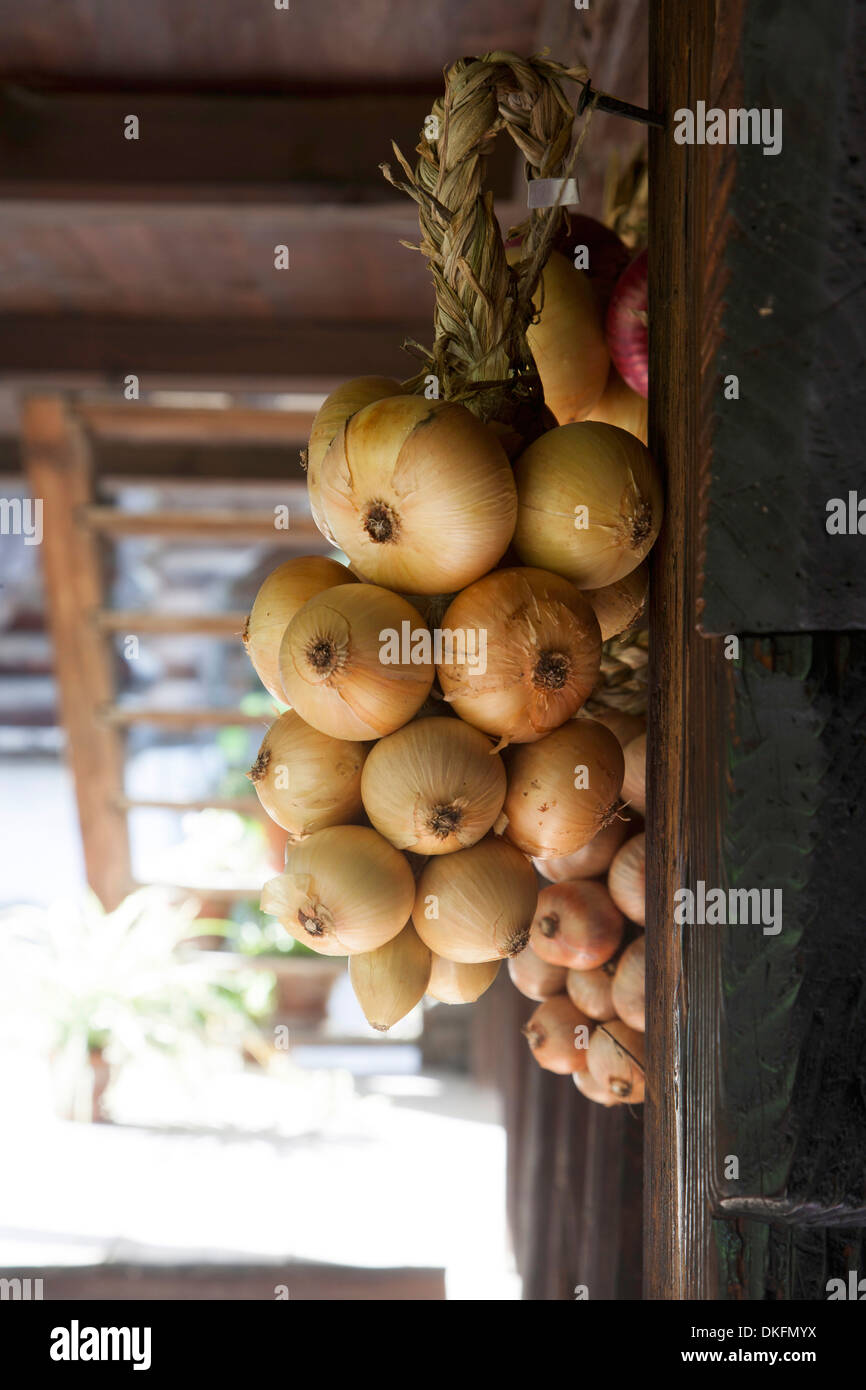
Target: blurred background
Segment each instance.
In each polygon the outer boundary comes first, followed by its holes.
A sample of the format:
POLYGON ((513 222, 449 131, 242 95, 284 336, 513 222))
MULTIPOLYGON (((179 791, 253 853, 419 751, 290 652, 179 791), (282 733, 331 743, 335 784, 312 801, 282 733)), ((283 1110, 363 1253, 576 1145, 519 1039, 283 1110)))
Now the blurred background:
MULTIPOLYGON (((588 63, 595 86, 646 104, 646 0, 596 0, 586 12, 565 3, 434 0, 427 4, 293 0, 288 11, 245 0, 28 0, 0 17, 0 496, 4 501, 0 539, 1 1105, 7 1124, 0 1266, 44 1276, 47 1297, 273 1297, 276 1285, 298 1298, 566 1298, 590 1270, 607 1296, 637 1296, 640 1288, 640 1123, 627 1113, 595 1113, 564 1080, 529 1068, 518 1025, 529 1009, 504 974, 473 1008, 421 1007, 383 1039, 365 1024, 343 966, 296 946, 256 909, 261 884, 282 865, 284 835, 262 816, 246 774, 276 708, 248 665, 239 634, 262 578, 288 555, 329 551, 309 518, 299 454, 319 403, 341 378, 361 374, 411 375, 403 339, 429 340, 433 296, 423 258, 398 244, 417 237, 415 210, 379 174, 393 137, 410 159, 445 66, 459 56, 501 48, 588 63), (43 502, 41 545, 16 520, 36 497, 43 502)), ((597 215, 640 129, 597 113, 580 172, 582 206, 597 215)), ((491 159, 490 178, 503 227, 523 217, 522 169, 504 146, 491 159)))

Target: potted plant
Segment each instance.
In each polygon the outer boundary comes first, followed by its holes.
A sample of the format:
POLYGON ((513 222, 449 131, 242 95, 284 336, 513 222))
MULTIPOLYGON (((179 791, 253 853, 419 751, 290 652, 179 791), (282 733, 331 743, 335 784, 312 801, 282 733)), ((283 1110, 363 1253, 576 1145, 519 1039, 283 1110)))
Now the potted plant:
POLYGON ((311 1024, 321 1022, 326 1016, 329 997, 337 978, 345 972, 345 961, 322 956, 294 939, 272 918, 267 917, 251 904, 239 904, 236 910, 236 920, 224 922, 226 947, 238 960, 271 972, 275 978, 274 1014, 277 1021, 311 1024))
POLYGON ((79 902, 56 904, 49 908, 15 907, 0 913, 0 992, 4 1026, 44 1046, 51 1061, 61 1111, 67 1118, 88 1121, 105 1119, 104 1096, 117 1069, 148 1050, 184 1054, 217 1042, 260 1054, 263 1047, 259 1022, 270 1006, 271 980, 251 972, 241 973, 220 955, 192 959, 177 948, 196 932, 196 902, 177 902, 165 890, 149 888, 134 892, 109 914, 91 893, 79 902))

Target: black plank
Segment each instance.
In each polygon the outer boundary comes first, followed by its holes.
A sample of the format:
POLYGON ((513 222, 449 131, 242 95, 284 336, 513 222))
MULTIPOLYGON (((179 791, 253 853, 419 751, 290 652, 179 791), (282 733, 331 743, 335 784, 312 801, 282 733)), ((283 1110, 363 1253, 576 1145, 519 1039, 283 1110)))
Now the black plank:
POLYGON ((783 149, 777 156, 764 156, 759 146, 738 148, 727 253, 730 278, 722 325, 724 341, 719 353, 713 468, 708 507, 701 629, 712 633, 833 630, 866 627, 865 535, 827 535, 826 503, 856 490, 866 499, 866 395, 862 384, 866 353, 866 122, 862 75, 866 61, 866 8, 861 0, 800 0, 794 8, 764 0, 750 0, 746 7, 742 49, 744 106, 783 110, 783 149), (740 400, 724 400, 720 382, 731 372, 739 377, 740 400))

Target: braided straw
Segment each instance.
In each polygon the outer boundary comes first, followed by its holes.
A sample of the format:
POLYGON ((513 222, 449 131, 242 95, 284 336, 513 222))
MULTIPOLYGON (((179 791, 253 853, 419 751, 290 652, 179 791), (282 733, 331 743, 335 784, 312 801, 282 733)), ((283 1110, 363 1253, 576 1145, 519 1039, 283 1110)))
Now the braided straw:
MULTIPOLYGON (((543 400, 539 379, 527 344, 526 331, 536 312, 532 302, 543 268, 567 215, 560 205, 536 210, 512 233, 521 237, 521 259, 512 267, 508 263, 491 193, 483 189, 487 160, 497 135, 504 129, 524 156, 526 179, 567 178, 575 167, 597 100, 591 99, 580 137, 571 149, 575 110, 563 91, 564 81, 589 84, 589 71, 583 66, 566 67, 541 56, 526 59, 499 50, 477 58, 461 58, 446 71, 444 96, 435 103, 428 119, 433 137, 421 136, 414 170, 393 143, 402 178, 383 164, 384 177, 418 204, 421 238, 417 248, 429 261, 435 288, 434 337, 432 351, 415 342, 406 345, 425 362, 422 371, 404 385, 411 391, 422 392, 428 374, 437 376, 441 398, 462 402, 482 420, 514 424, 527 439, 540 431, 543 400)), ((587 705, 588 710, 612 707, 639 714, 646 710, 646 632, 605 642, 599 683, 587 705)))
POLYGON ((395 144, 393 150, 405 177, 401 178, 383 164, 384 176, 418 203, 421 233, 420 251, 428 258, 435 286, 434 339, 432 352, 412 343, 411 347, 426 360, 425 370, 406 385, 420 391, 426 375, 435 374, 442 398, 461 401, 483 420, 513 421, 527 404, 538 413, 541 407, 541 389, 526 341, 526 329, 534 313, 532 295, 565 213, 560 206, 535 211, 523 225, 522 259, 514 271, 509 267, 490 192, 483 188, 487 160, 497 133, 505 129, 526 159, 527 179, 566 177, 575 163, 581 141, 570 155, 574 110, 563 92, 562 81, 589 82, 586 67, 566 67, 542 57, 524 59, 508 52, 494 52, 475 59, 460 59, 446 72, 444 97, 435 103, 428 121, 436 138, 422 138, 413 170, 395 144))

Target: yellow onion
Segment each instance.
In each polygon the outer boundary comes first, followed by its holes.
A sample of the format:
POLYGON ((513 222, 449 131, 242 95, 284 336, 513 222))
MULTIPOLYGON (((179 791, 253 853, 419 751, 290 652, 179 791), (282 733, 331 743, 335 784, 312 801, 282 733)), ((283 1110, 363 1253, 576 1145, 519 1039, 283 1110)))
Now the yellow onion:
POLYGON ((536 901, 536 877, 527 859, 516 849, 491 835, 472 847, 452 854, 431 858, 419 876, 412 919, 418 933, 434 953, 457 963, 481 963, 514 955, 525 947, 536 901))
POLYGON ((615 583, 598 589, 587 589, 582 592, 592 607, 600 626, 602 639, 606 641, 631 629, 640 617, 645 607, 648 592, 649 570, 648 563, 644 562, 628 575, 615 583))
POLYGON ((528 944, 525 949, 508 960, 508 971, 513 984, 526 997, 536 1001, 541 1001, 561 993, 565 990, 567 973, 566 967, 542 960, 528 944))
POLYGON ((443 654, 436 666, 443 694, 463 720, 500 738, 500 747, 512 742, 536 741, 574 715, 597 683, 601 654, 599 627, 590 605, 573 585, 555 574, 532 568, 505 568, 487 575, 455 597, 442 619, 441 640, 443 654))
POLYGON ((287 703, 279 675, 279 653, 281 640, 289 622, 308 600, 328 588, 353 582, 345 566, 325 556, 295 556, 279 566, 265 579, 258 592, 245 625, 242 640, 255 671, 270 694, 281 703, 287 703))
MULTIPOLYGON (((560 425, 584 419, 600 399, 607 383, 610 360, 596 297, 589 277, 558 252, 552 251, 545 265, 540 285, 533 298, 536 309, 540 309, 537 320, 527 330, 527 341, 541 380, 545 402, 560 425)), ((509 253, 509 261, 519 260, 520 252, 518 248, 509 253)))
POLYGON ((625 744, 624 753, 625 764, 622 791, 622 798, 626 805, 642 815, 646 812, 646 734, 644 733, 625 744))
POLYGON ((386 1031, 410 1012, 420 1001, 426 991, 431 972, 431 952, 419 939, 410 921, 394 938, 375 950, 351 956, 349 962, 349 976, 356 997, 370 1025, 378 1031, 386 1031))
POLYGON ((262 890, 261 911, 277 918, 291 936, 321 954, 341 956, 373 951, 395 937, 408 921, 415 894, 414 878, 406 858, 373 829, 362 826, 342 826, 323 829, 288 847, 284 872, 267 882, 262 890))
POLYGON ((321 464, 321 500, 327 524, 352 564, 365 579, 407 593, 436 594, 456 591, 483 575, 498 562, 511 540, 516 516, 516 491, 509 461, 495 434, 462 405, 405 395, 374 402, 353 416, 336 435, 321 464))
MULTIPOLYGON (((610 708, 606 709, 594 709, 590 717, 601 723, 613 732, 624 749, 627 743, 646 731, 646 721, 643 717, 631 714, 622 710, 610 708)), ((587 717, 586 711, 580 711, 577 717, 587 717)))
POLYGON ((530 937, 532 948, 542 959, 576 970, 593 970, 605 964, 618 951, 625 925, 623 915, 613 902, 604 885, 592 880, 579 880, 545 886, 539 894, 530 937))
POLYGON ((400 596, 374 585, 354 584, 336 587, 308 601, 287 627, 280 649, 280 678, 288 700, 304 720, 334 738, 368 740, 394 732, 415 715, 428 695, 433 677, 429 632, 414 608, 400 596))
POLYGON ((622 1021, 616 1019, 596 1027, 590 1039, 587 1057, 589 1071, 599 1086, 618 1100, 630 1103, 641 1103, 645 1093, 644 1070, 644 1039, 642 1034, 630 1028, 622 1021))
POLYGON ((662 489, 655 463, 644 444, 625 431, 608 424, 585 422, 552 429, 529 445, 515 466, 519 505, 513 547, 524 564, 542 566, 572 580, 580 589, 596 589, 615 583, 633 571, 645 559, 659 532, 663 510, 662 489))
POLYGON ((272 724, 262 743, 255 763, 249 774, 261 804, 271 818, 294 837, 301 838, 325 827, 347 824, 358 818, 362 810, 361 775, 369 745, 353 741, 334 739, 310 726, 293 710, 288 710, 272 724))
POLYGON ((593 719, 573 719, 537 743, 514 746, 509 755, 508 785, 504 807, 507 838, 525 853, 541 859, 569 855, 590 842, 596 834, 614 819, 624 771, 623 752, 614 734, 593 719))
POLYGON ((629 821, 624 817, 617 816, 580 849, 567 856, 532 860, 536 870, 551 882, 558 883, 566 880, 594 878, 606 872, 614 856, 624 840, 629 828, 629 821))
POLYGON ((432 967, 427 992, 429 996, 442 1003, 453 1005, 474 1002, 489 988, 498 973, 500 965, 500 960, 472 963, 459 963, 447 960, 434 954, 432 958, 432 967))
POLYGON ((416 720, 376 743, 366 761, 360 787, 364 807, 374 827, 398 848, 421 854, 441 855, 473 845, 491 829, 501 810, 506 790, 506 773, 500 757, 492 753, 488 737, 458 719, 431 717, 416 720))
POLYGON ((642 935, 630 944, 620 957, 612 983, 612 1003, 618 1017, 631 1028, 642 1033, 645 1029, 645 937, 642 935))
POLYGON ((646 837, 643 832, 627 840, 618 851, 611 863, 608 874, 608 890, 613 900, 628 919, 639 925, 645 925, 646 915, 646 837))
POLYGON ((561 1074, 568 1074, 587 1068, 588 1047, 581 1044, 587 1034, 580 1030, 589 1030, 590 1024, 586 1016, 578 1010, 564 993, 544 1001, 538 1006, 522 1029, 535 1059, 542 1068, 561 1074))
POLYGON ((648 434, 648 401, 625 383, 615 367, 611 364, 607 384, 601 397, 586 417, 588 420, 611 424, 625 429, 646 445, 648 434))
POLYGON ((326 397, 313 420, 306 458, 308 496, 313 519, 321 534, 333 543, 334 538, 330 533, 322 511, 320 492, 321 488, 320 470, 323 457, 334 437, 350 417, 365 406, 383 398, 399 395, 402 390, 400 383, 390 377, 366 376, 352 379, 341 384, 326 397))
POLYGON ((585 1098, 608 1107, 625 1103, 605 1087, 598 1083, 588 1069, 572 1073, 572 1080, 578 1090, 585 1098))
POLYGON ((591 1019, 599 1021, 609 1021, 617 1016, 612 997, 612 988, 614 969, 613 963, 609 961, 602 966, 589 970, 570 969, 567 973, 566 990, 574 1005, 591 1019))

